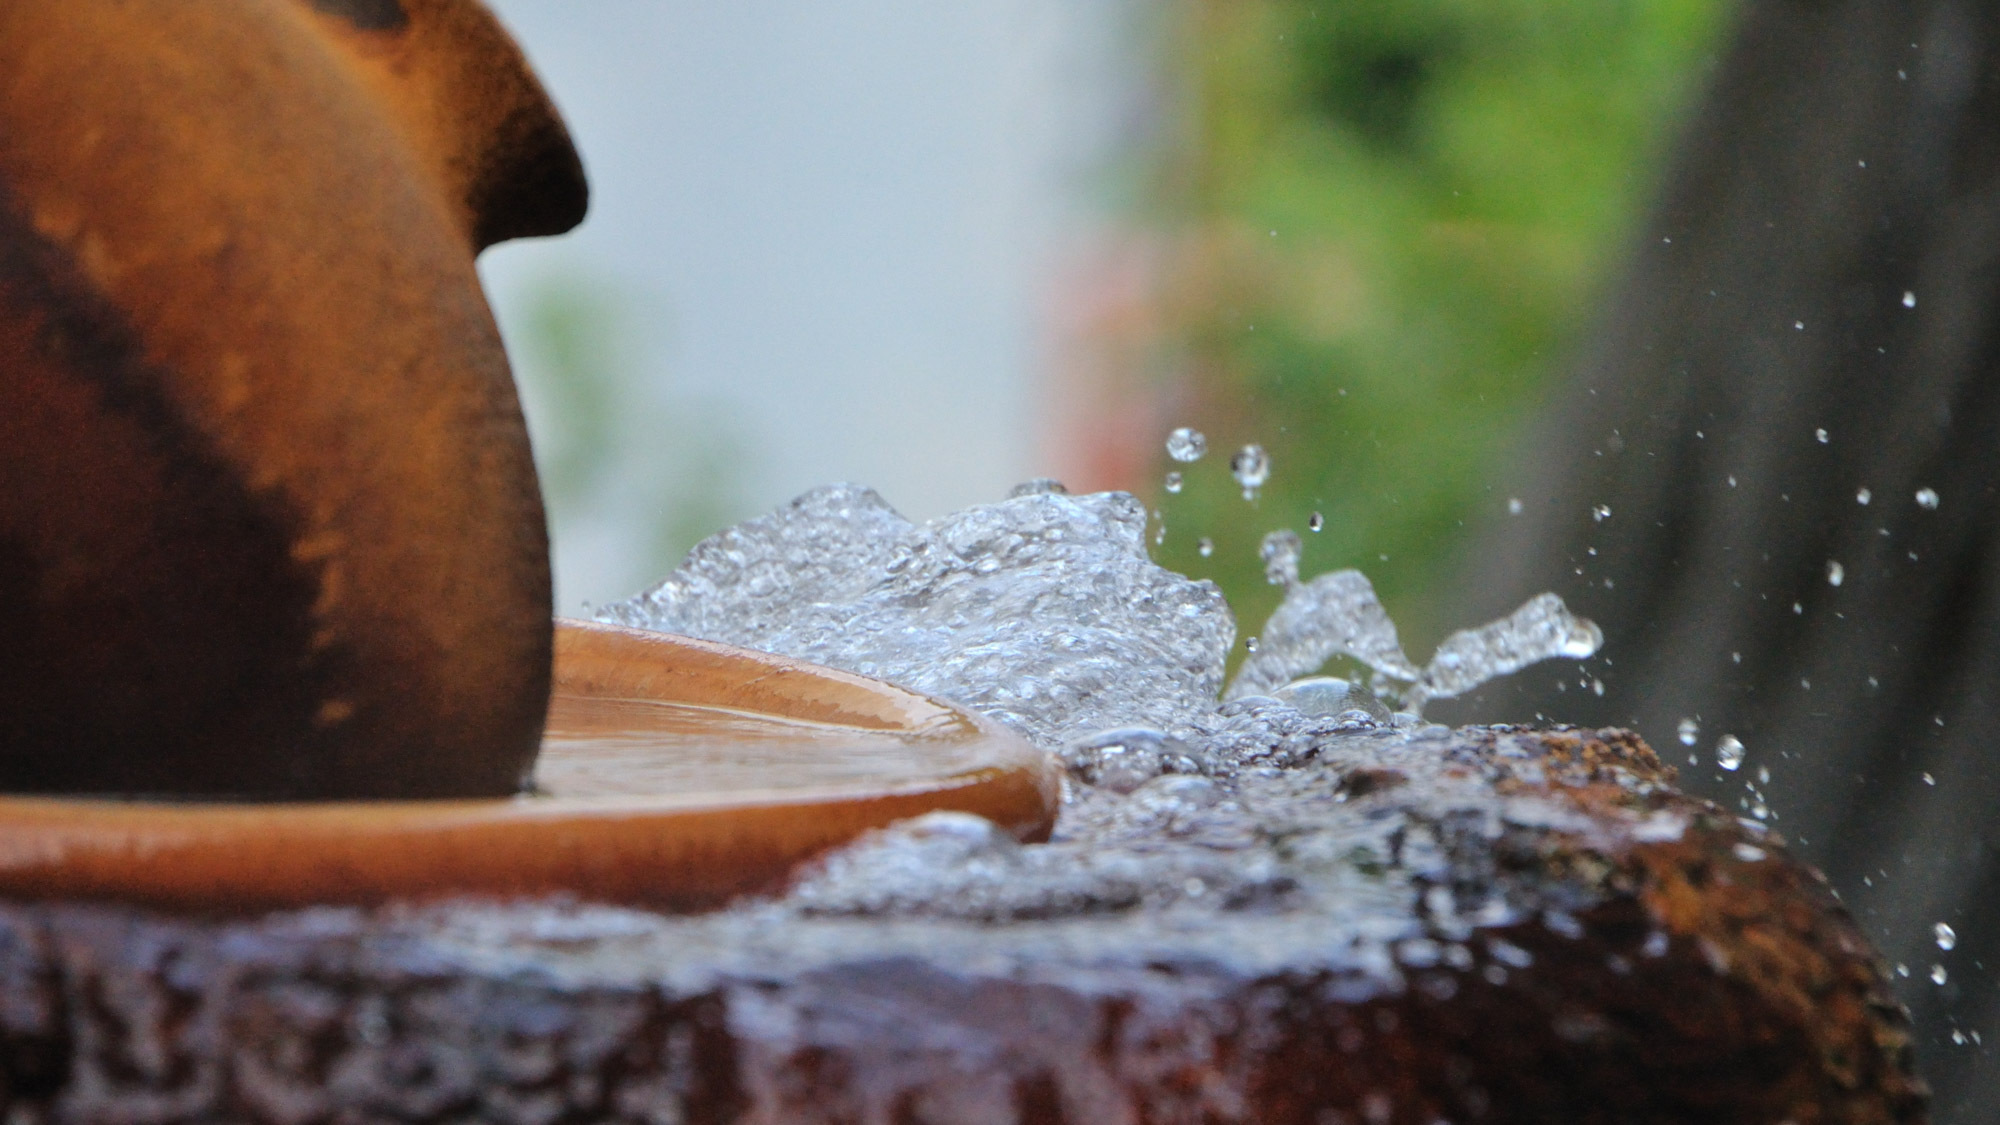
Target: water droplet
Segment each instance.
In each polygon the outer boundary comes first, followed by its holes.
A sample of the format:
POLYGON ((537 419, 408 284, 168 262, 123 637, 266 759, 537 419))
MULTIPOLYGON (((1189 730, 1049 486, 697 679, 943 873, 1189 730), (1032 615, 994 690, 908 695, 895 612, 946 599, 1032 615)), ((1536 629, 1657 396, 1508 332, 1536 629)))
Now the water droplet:
POLYGON ((1828 444, 1830 440, 1829 432, 1824 428, 1819 428, 1815 430, 1816 441, 1821 444, 1828 444))
POLYGON ((1297 533, 1288 529, 1282 529, 1266 534, 1260 546, 1260 556, 1264 562, 1267 582, 1272 585, 1293 586, 1299 581, 1299 562, 1302 549, 1302 543, 1297 533))
POLYGON ((1251 444, 1245 446, 1231 458, 1231 472, 1243 490, 1245 499, 1253 499, 1257 491, 1268 479, 1270 468, 1270 459, 1261 445, 1251 444))
POLYGON ((1593 507, 1592 511, 1593 521, 1600 522, 1610 517, 1612 513, 1610 508, 1606 505, 1600 504, 1593 507))
POLYGON ((1931 969, 1929 976, 1934 984, 1942 986, 1948 981, 1948 972, 1942 964, 1934 964, 1931 969))
POLYGON ((1170 457, 1179 462, 1188 463, 1200 460, 1207 453, 1207 439, 1201 432, 1188 427, 1181 427, 1172 431, 1166 440, 1166 449, 1170 457))
POLYGON ((1725 734, 1718 740, 1715 751, 1717 763, 1722 769, 1733 772, 1739 769, 1744 762, 1746 751, 1743 743, 1734 734, 1725 734))
POLYGON ((1259 639, 1255 636, 1249 636, 1245 638, 1245 647, 1247 652, 1254 653, 1258 650, 1259 644, 1259 639))
POLYGON ((1835 587, 1839 587, 1843 584, 1845 575, 1844 567, 1839 561, 1830 560, 1826 565, 1826 577, 1829 584, 1835 587))
POLYGON ((1200 556, 1205 558, 1212 556, 1214 549, 1214 544, 1212 539, 1204 536, 1199 539, 1197 545, 1197 549, 1200 556))
POLYGON ((1699 724, 1694 718, 1682 718, 1679 723, 1677 729, 1678 740, 1684 745, 1691 746, 1696 744, 1699 734, 1699 724))
POLYGON ((1935 786, 1936 782, 1934 776, 1928 772, 1921 773, 1921 780, 1928 786, 1935 786))
POLYGON ((1727 477, 1727 483, 1729 487, 1733 488, 1737 487, 1737 478, 1732 474, 1727 477))
POLYGON ((1771 775, 1767 766, 1759 766, 1757 772, 1758 784, 1767 785, 1771 782, 1771 775))
POLYGON ((1916 503, 1925 510, 1935 510, 1939 507, 1940 499, 1937 493, 1932 489, 1927 487, 1916 491, 1915 496, 1916 503))
POLYGON ((1307 525, 1310 532, 1318 533, 1323 530, 1325 522, 1322 514, 1316 511, 1309 516, 1307 525))
POLYGON ((1767 853, 1763 849, 1747 843, 1739 843, 1734 846, 1733 851, 1736 857, 1743 862, 1760 862, 1767 858, 1767 853))
POLYGON ((1165 490, 1170 493, 1178 493, 1182 491, 1183 485, 1183 475, 1178 471, 1170 471, 1165 475, 1164 484, 1165 490))
POLYGON ((1792 610, 1795 615, 1802 615, 1803 611, 1802 603, 1795 601, 1792 606, 1792 610))
POLYGON ((1515 515, 1521 514, 1523 510, 1523 502, 1517 497, 1510 497, 1507 502, 1507 507, 1510 514, 1515 515))
POLYGON ((1803 320, 1795 321, 1794 326, 1795 330, 1804 330, 1805 326, 1803 320))
POLYGON ((1856 492, 1856 500, 1859 505, 1866 506, 1872 501, 1872 493, 1870 489, 1863 487, 1856 492))
POLYGON ((1940 922, 1933 927, 1937 946, 1942 950, 1947 951, 1954 949, 1957 943, 1957 936, 1953 927, 1946 923, 1940 922))
POLYGON ((1605 694, 1605 685, 1601 679, 1593 678, 1591 682, 1591 689, 1594 695, 1601 697, 1605 694))
POLYGON ((1906 290, 1902 297, 1902 305, 1906 308, 1916 308, 1917 300, 1915 292, 1906 290))

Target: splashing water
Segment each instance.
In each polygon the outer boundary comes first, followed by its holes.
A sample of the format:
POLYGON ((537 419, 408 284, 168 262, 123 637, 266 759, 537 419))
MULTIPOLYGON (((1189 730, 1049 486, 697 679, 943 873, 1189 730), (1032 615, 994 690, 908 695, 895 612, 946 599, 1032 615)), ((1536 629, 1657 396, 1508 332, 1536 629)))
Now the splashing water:
POLYGON ((1166 440, 1166 449, 1170 457, 1177 462, 1190 463, 1200 460, 1207 453, 1207 439, 1200 431, 1187 427, 1179 427, 1171 432, 1166 440))
POLYGON ((1298 584, 1302 542, 1297 533, 1287 529, 1268 533, 1260 545, 1260 556, 1264 563, 1266 579, 1269 584, 1290 587, 1298 584))
MULTIPOLYGON (((871 490, 855 485, 828 486, 702 542, 658 587, 600 611, 599 619, 759 648, 893 681, 966 706, 1015 727, 1038 744, 1056 750, 1101 732, 1139 728, 1166 732, 1214 713, 1237 626, 1217 587, 1159 568, 1145 553, 1147 510, 1128 493, 1069 495, 1035 484, 1035 489, 918 525, 903 518, 871 490)), ((1539 595, 1507 618, 1448 637, 1425 670, 1414 667, 1366 577, 1350 569, 1299 581, 1300 537, 1288 529, 1268 535, 1262 549, 1268 572, 1288 592, 1254 641, 1227 698, 1288 692, 1300 705, 1375 722, 1389 712, 1363 687, 1302 683, 1336 654, 1351 656, 1375 671, 1379 693, 1416 713, 1427 699, 1453 696, 1544 658, 1591 656, 1602 641, 1596 626, 1570 614, 1554 594, 1539 595)))
POLYGON ((1504 619, 1448 636, 1421 672, 1403 652, 1395 628, 1364 574, 1348 570, 1322 575, 1305 584, 1293 582, 1286 597, 1259 634, 1263 641, 1255 657, 1245 661, 1227 692, 1228 699, 1267 694, 1296 677, 1312 673, 1333 657, 1346 654, 1377 672, 1379 689, 1416 714, 1427 700, 1457 696, 1495 678, 1551 657, 1585 658, 1597 652, 1603 637, 1595 624, 1571 614, 1556 594, 1537 595, 1504 619))
POLYGON ((1033 740, 1051 748, 1095 731, 1130 726, 1165 728, 1213 706, 1235 631, 1234 619, 1215 585, 1185 578, 1151 563, 1145 549, 1146 509, 1130 494, 1030 494, 914 525, 864 486, 838 485, 813 490, 772 514, 748 521, 696 545, 680 568, 652 590, 599 612, 600 619, 754 647, 884 679, 955 701, 1014 726, 1033 740))
POLYGON ((1244 499, 1254 499, 1259 489, 1268 481, 1271 465, 1269 457, 1261 445, 1251 444, 1245 446, 1231 458, 1231 473, 1243 490, 1244 499))

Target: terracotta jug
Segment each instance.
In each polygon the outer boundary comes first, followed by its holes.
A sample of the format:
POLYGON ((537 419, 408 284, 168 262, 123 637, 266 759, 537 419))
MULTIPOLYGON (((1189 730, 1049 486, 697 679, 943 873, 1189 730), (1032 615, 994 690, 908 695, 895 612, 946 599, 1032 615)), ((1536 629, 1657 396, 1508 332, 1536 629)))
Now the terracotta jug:
POLYGON ((551 609, 546 530, 527 438, 499 336, 473 270, 476 253, 503 238, 561 232, 581 221, 587 193, 578 157, 550 102, 502 27, 474 0, 67 0, 0 5, 0 790, 274 797, 469 796, 514 792, 534 761, 550 687, 551 609))

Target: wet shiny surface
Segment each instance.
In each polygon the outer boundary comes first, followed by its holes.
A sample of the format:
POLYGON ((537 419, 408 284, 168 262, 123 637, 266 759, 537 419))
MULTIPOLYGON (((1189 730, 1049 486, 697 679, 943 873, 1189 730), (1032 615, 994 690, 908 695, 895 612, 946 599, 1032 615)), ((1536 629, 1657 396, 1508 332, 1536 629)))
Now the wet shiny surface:
POLYGON ((558 798, 677 794, 683 801, 740 800, 753 796, 856 791, 983 769, 993 763, 977 744, 946 743, 907 734, 697 704, 559 694, 554 698, 535 778, 536 795, 558 798))

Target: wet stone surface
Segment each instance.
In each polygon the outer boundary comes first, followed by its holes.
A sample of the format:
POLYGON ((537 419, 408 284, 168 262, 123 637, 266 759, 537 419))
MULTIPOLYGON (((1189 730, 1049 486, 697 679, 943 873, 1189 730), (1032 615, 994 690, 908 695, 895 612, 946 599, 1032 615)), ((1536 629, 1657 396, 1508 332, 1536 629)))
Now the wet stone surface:
POLYGON ((1870 949, 1821 884, 1770 833, 1676 794, 1653 754, 1628 733, 1399 727, 1248 699, 1170 733, 1129 730, 1071 748, 1068 802, 1052 842, 1022 846, 977 817, 936 813, 868 836, 803 870, 791 886, 714 913, 680 917, 572 903, 468 903, 208 921, 104 906, 0 905, 0 1095, 12 1120, 860 1122, 1258 1122, 1915 1122, 1923 1117, 1903 1027, 1870 949))

